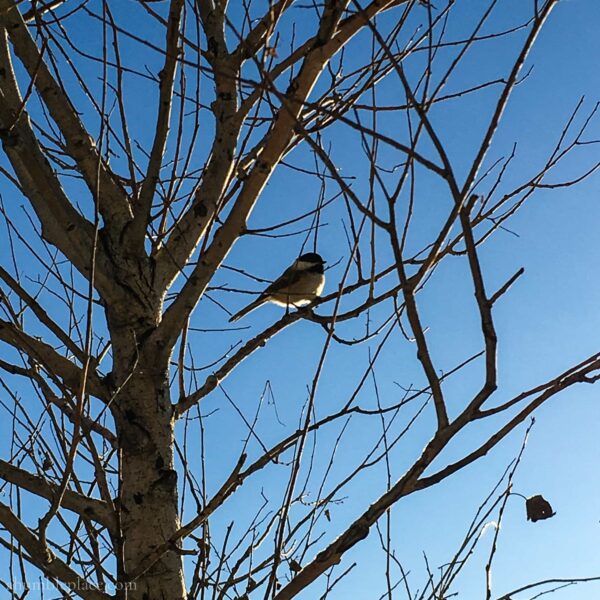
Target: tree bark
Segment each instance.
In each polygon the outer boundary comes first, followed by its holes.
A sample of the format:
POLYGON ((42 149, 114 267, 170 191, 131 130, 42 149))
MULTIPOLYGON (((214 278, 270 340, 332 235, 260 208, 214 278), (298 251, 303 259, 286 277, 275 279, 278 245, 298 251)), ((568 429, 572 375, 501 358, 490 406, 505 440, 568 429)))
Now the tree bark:
POLYGON ((132 580, 132 575, 150 553, 175 534, 179 528, 177 475, 173 458, 175 418, 170 398, 168 371, 169 358, 160 353, 153 355, 140 352, 141 341, 152 329, 149 325, 159 313, 158 308, 153 315, 128 313, 126 326, 109 308, 107 312, 112 331, 114 364, 112 373, 114 400, 112 410, 115 418, 120 450, 120 477, 118 507, 120 518, 120 567, 119 580, 127 586, 127 600, 182 600, 186 598, 182 556, 175 550, 165 553, 160 560, 132 580))
MULTIPOLYGON (((144 373, 136 374, 127 385, 119 404, 119 416, 117 420, 117 429, 121 447, 119 505, 121 518, 123 578, 128 581, 129 576, 142 562, 146 556, 172 536, 179 529, 177 479, 173 458, 174 424, 170 402, 166 370, 161 373, 146 373, 144 368, 144 373)), ((184 599, 186 595, 184 583, 182 558, 176 551, 169 551, 154 565, 130 584, 127 600, 184 599)))

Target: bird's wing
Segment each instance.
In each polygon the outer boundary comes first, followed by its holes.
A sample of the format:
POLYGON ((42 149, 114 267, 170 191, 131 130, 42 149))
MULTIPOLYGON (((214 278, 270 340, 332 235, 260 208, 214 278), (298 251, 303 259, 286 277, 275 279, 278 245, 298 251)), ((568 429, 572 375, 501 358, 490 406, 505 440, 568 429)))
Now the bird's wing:
POLYGON ((268 298, 271 294, 276 293, 296 283, 304 273, 297 269, 292 265, 285 270, 283 274, 267 287, 261 295, 262 300, 268 298))
POLYGON ((295 269, 293 265, 285 270, 283 274, 272 283, 262 292, 258 298, 230 318, 229 321, 234 322, 240 319, 269 300, 271 296, 290 286, 294 285, 303 273, 295 269))

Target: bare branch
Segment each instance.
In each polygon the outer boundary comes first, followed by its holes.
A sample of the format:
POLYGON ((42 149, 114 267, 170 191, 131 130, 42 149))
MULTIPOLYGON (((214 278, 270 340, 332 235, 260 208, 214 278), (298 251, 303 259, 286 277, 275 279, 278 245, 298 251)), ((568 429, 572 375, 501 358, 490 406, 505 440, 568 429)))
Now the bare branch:
POLYGON ((27 552, 35 564, 40 567, 47 576, 58 581, 74 591, 85 600, 110 600, 111 596, 99 590, 88 581, 83 578, 55 555, 24 525, 7 505, 0 503, 0 522, 27 552))
MULTIPOLYGON (((0 319, 0 339, 27 354, 33 362, 40 365, 52 375, 58 377, 63 380, 66 386, 72 390, 78 390, 82 379, 82 370, 67 358, 60 355, 48 344, 30 336, 9 322, 0 319)), ((100 398, 107 399, 108 395, 104 385, 97 375, 90 374, 89 381, 89 388, 91 393, 100 398)))
MULTIPOLYGON (((72 490, 66 490, 62 503, 63 507, 82 516, 93 520, 104 526, 113 534, 116 530, 115 516, 105 502, 97 499, 82 495, 72 490)), ((58 491, 58 485, 0 459, 0 478, 40 497, 51 501, 58 491)))
MULTIPOLYGON (((122 227, 132 218, 125 192, 101 159, 91 138, 83 126, 65 93, 53 77, 45 63, 41 58, 39 49, 31 36, 14 0, 0 0, 0 23, 9 34, 15 52, 34 81, 37 89, 50 111, 52 117, 59 126, 65 139, 67 151, 76 161, 92 194, 101 189, 100 205, 102 214, 109 220, 113 220, 117 227, 122 227)), ((16 84, 13 76, 13 84, 16 84)))

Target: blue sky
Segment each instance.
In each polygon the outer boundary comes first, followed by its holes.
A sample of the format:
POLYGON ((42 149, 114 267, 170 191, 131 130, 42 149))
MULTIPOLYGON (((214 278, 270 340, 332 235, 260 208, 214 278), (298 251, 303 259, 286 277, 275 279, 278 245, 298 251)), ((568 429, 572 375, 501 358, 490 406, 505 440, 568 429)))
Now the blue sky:
MULTIPOLYGON (((598 349, 600 326, 600 279, 597 275, 600 179, 593 177, 574 188, 537 191, 508 224, 510 231, 499 231, 481 249, 488 288, 494 290, 522 266, 526 273, 494 309, 499 341, 499 402, 560 372, 598 349)), ((540 409, 514 483, 514 491, 527 496, 542 493, 558 512, 555 518, 535 524, 526 521, 522 498, 511 496, 506 509, 493 574, 494 595, 540 579, 600 575, 597 548, 600 488, 597 472, 600 458, 598 388, 580 385, 557 396, 540 409)), ((598 67, 600 6, 595 0, 561 0, 545 26, 524 70, 533 65, 530 76, 515 90, 487 160, 487 166, 517 145, 517 155, 503 185, 508 190, 540 168, 581 96, 586 95, 584 110, 593 108, 600 86, 598 67)), ((475 510, 519 450, 525 430, 522 425, 486 457, 432 489, 412 495, 394 506, 391 517, 395 554, 409 573, 413 591, 425 584, 424 551, 434 572, 453 555, 475 510)), ((297 322, 244 362, 222 385, 248 419, 253 418, 268 380, 276 404, 264 399, 256 432, 267 448, 297 428, 326 335, 314 323, 297 322)), ((445 260, 418 299, 436 367, 445 372, 481 348, 481 335, 464 257, 445 260)), ((460 181, 464 178, 499 90, 494 87, 432 109, 432 121, 446 144, 460 181)), ((247 429, 220 389, 202 402, 208 493, 216 491, 238 457, 247 429)), ((317 418, 334 412, 349 399, 379 339, 355 347, 333 345, 327 356, 314 404, 317 418)), ((319 180, 282 166, 273 176, 248 224, 252 227, 268 226, 311 209, 320 190, 319 180)), ((244 531, 263 492, 276 508, 290 472, 284 465, 272 465, 251 480, 215 514, 211 526, 217 546, 227 524, 234 520, 237 533, 244 531)), ((238 242, 226 263, 271 280, 299 253, 304 236, 277 239, 249 237, 238 242)), ((383 463, 362 474, 338 495, 341 502, 331 507, 331 522, 316 528, 325 538, 306 553, 306 561, 386 490, 383 463)), ((348 554, 337 573, 356 560, 360 565, 340 583, 332 597, 374 600, 384 591, 383 557, 375 530, 348 554)), ((397 336, 385 346, 374 370, 381 401, 385 406, 400 401, 403 387, 423 384, 413 346, 397 336)), ((477 45, 446 89, 450 92, 505 75, 523 37, 523 32, 477 45)), ((195 366, 209 364, 233 345, 254 335, 281 315, 281 309, 269 305, 239 323, 249 329, 213 333, 191 332, 188 339, 195 366)), ((359 464, 382 429, 378 417, 353 418, 337 450, 336 467, 325 486, 326 490, 359 464)), ((412 244, 417 249, 444 216, 451 201, 446 190, 426 173, 419 173, 412 244)), ((360 159, 360 139, 345 127, 335 125, 324 133, 325 144, 331 143, 331 156, 361 197, 368 195, 368 169, 360 159)), ((325 209, 318 251, 331 263, 342 261, 327 272, 326 294, 335 290, 348 256, 341 201, 325 209)), ((131 132, 143 145, 150 143, 152 110, 145 105, 155 90, 149 83, 130 76, 126 81, 131 132)), ((307 502, 314 498, 343 423, 338 423, 308 442, 306 457, 314 450, 317 460, 309 475, 307 460, 299 485, 307 479, 307 502)), ((392 452, 392 481, 400 477, 432 434, 431 406, 392 452)), ((454 586, 461 599, 484 598, 484 567, 492 534, 488 528, 479 551, 454 586)), ((451 414, 455 414, 482 381, 482 363, 475 363, 444 384, 451 414)), ((503 420, 476 424, 457 439, 433 467, 437 469, 466 452, 503 420)), ((493 32, 517 24, 533 2, 501 0, 486 28, 493 32)), ((461 39, 481 9, 479 0, 464 0, 448 26, 448 39, 461 39)), ((225 326, 228 314, 208 300, 202 300, 190 324, 196 328, 225 326)), ((557 169, 549 180, 567 178, 598 159, 598 152, 591 146, 557 169)), ((137 44, 124 41, 125 56, 134 64, 154 69, 160 61, 137 44)), ((401 101, 400 84, 392 75, 377 90, 381 103, 401 101)), ((222 270, 213 284, 258 290, 261 286, 222 270)), ((553 597, 574 600, 595 598, 599 587, 575 586, 553 597)), ((387 135, 405 136, 403 116, 381 116, 380 125, 387 135)), ((70 26, 74 37, 96 51, 100 42, 77 20, 70 26)), ((246 295, 215 291, 214 296, 232 312, 248 301, 246 295)), ((349 46, 347 61, 359 63, 371 40, 366 33, 349 46)), ((302 146, 285 160, 304 169, 314 165, 314 157, 302 146)), ((377 404, 371 380, 357 396, 361 406, 372 408, 377 404)), ((397 434, 417 407, 403 408, 390 431, 397 434)), ((191 469, 198 478, 203 467, 193 444, 189 457, 191 469)), ((381 164, 388 167, 399 162, 399 156, 382 147, 381 164)), ((306 11, 298 11, 298 32, 312 30, 306 11)), ((137 13, 125 2, 114 9, 121 20, 137 13)), ((389 249, 381 238, 377 247, 382 264, 392 259, 389 249)), ((160 30, 148 24, 141 33, 148 39, 161 40, 160 30)), ((64 319, 59 304, 50 297, 44 298, 56 319, 64 319)), ((353 337, 364 330, 364 320, 339 332, 353 337)), ((319 598, 319 583, 299 597, 305 600, 319 598)), ((200 165, 208 149, 201 141, 194 158, 200 165)), ((419 55, 405 67, 416 74, 422 65, 419 55)), ((11 208, 25 232, 28 225, 16 205, 11 208)), ((98 131, 92 114, 82 112, 91 131, 98 131)), ((375 322, 387 314, 388 305, 371 313, 375 322)), ((201 436, 194 421, 189 428, 198 444, 201 436)), ((331 182, 324 193, 327 199, 338 192, 331 182)), ((261 451, 254 440, 249 447, 252 458, 261 451)), ((441 54, 438 65, 441 70, 451 55, 441 54)), ((210 141, 211 125, 206 118, 205 139, 210 141)), ((292 510, 292 518, 306 510, 300 506, 292 510)), ((385 28, 394 24, 385 17, 379 23, 385 28)), ((65 184, 74 195, 78 184, 65 184)))
MULTIPOLYGON (((515 234, 501 231, 481 250, 490 289, 494 289, 522 265, 527 274, 497 306, 496 316, 500 342, 498 400, 543 380, 596 349, 600 322, 597 309, 600 292, 597 276, 598 178, 592 179, 573 189, 538 192, 508 225, 515 234)), ((551 577, 597 575, 598 478, 594 475, 599 456, 597 390, 579 386, 552 400, 540 410, 513 488, 524 495, 544 494, 558 511, 555 519, 535 524, 526 521, 522 498, 511 497, 506 511, 493 574, 494 593, 499 594, 529 582, 551 577)), ((591 1, 560 2, 541 35, 527 65, 535 66, 528 80, 514 93, 488 160, 504 155, 517 141, 518 151, 510 182, 519 181, 539 168, 580 96, 586 94, 589 108, 594 104, 600 77, 594 63, 600 49, 594 26, 600 15, 600 7, 591 1)), ((520 447, 524 431, 521 427, 484 459, 435 488, 401 501, 392 512, 396 554, 411 575, 413 589, 424 585, 423 551, 434 569, 446 562, 456 548, 473 513, 520 447)), ((481 345, 470 290, 460 283, 467 271, 464 261, 455 260, 438 269, 420 302, 433 351, 440 368, 449 369, 467 349, 477 350, 481 345)), ((295 415, 318 356, 321 333, 308 324, 300 324, 274 341, 225 384, 230 395, 247 396, 252 374, 278 361, 277 375, 268 376, 275 391, 284 390, 278 411, 295 415)), ((497 95, 492 89, 433 111, 433 120, 448 143, 455 166, 468 167, 474 144, 497 95)), ((336 348, 330 353, 319 389, 317 412, 327 413, 356 381, 369 350, 336 348)), ((345 557, 344 566, 356 559, 362 565, 340 585, 333 597, 374 598, 382 591, 382 557, 375 532, 345 557)), ((392 345, 377 364, 376 372, 381 394, 388 400, 399 395, 393 381, 408 385, 416 374, 410 359, 411 348, 392 345)), ((343 525, 365 509, 386 483, 382 468, 364 477, 345 494, 350 498, 332 511, 343 525)), ((512 43, 492 42, 475 51, 455 86, 477 82, 481 72, 505 74, 504 62, 512 43)), ((454 586, 462 598, 484 597, 484 566, 492 531, 487 530, 484 551, 475 558, 454 586)), ((263 197, 267 208, 252 217, 261 223, 272 217, 269 209, 285 211, 294 174, 287 171, 273 178, 263 197)), ((393 455, 395 477, 419 451, 430 431, 425 418, 393 455)), ((344 144, 347 133, 336 129, 330 136, 334 156, 345 175, 365 176, 355 161, 355 146, 344 144)), ((448 382, 446 390, 457 406, 479 379, 481 365, 448 382)), ((356 423, 341 452, 348 466, 358 459, 361 438, 377 424, 356 423)), ((496 11, 491 28, 514 25, 523 3, 506 3, 496 11)), ((231 258, 252 262, 263 275, 263 260, 273 242, 264 240, 265 254, 247 256, 253 240, 238 245, 231 258)), ((474 445, 492 426, 463 435, 446 456, 448 460, 474 445)), ((320 247, 327 258, 340 256, 340 238, 328 228, 320 247)), ((555 596, 582 600, 595 594, 593 584, 571 588, 555 596)), ((265 308, 249 319, 255 328, 266 324, 277 314, 277 308, 265 308)), ((435 197, 421 201, 424 232, 427 228, 435 197)), ((381 93, 385 101, 399 84, 392 77, 381 93)), ((477 3, 464 2, 461 18, 477 7, 477 3)), ((421 189, 444 193, 426 178, 421 189)), ((364 394, 365 405, 374 399, 371 387, 364 394)), ((307 178, 295 188, 305 190, 310 183, 307 178)), ((453 23, 458 36, 464 22, 453 23)), ((333 281, 342 267, 327 274, 333 281)), ((257 396, 262 384, 257 380, 254 392, 257 396)), ((558 179, 568 171, 559 169, 555 174, 558 179)), ((314 599, 314 590, 301 597, 314 599)), ((568 167, 581 165, 576 159, 568 167)))

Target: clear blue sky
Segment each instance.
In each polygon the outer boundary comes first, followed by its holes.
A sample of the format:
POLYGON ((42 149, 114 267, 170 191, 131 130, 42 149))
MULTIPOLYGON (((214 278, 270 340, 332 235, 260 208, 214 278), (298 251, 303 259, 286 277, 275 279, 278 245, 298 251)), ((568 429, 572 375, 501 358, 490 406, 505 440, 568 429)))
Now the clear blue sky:
MULTIPOLYGON (((526 273, 495 309, 500 345, 498 403, 547 379, 599 349, 600 329, 599 177, 594 177, 574 188, 539 191, 509 223, 510 232, 500 231, 481 249, 489 289, 495 289, 521 266, 526 273)), ((578 386, 554 398, 539 411, 513 489, 526 496, 542 493, 558 512, 555 518, 535 524, 526 521, 522 498, 511 497, 506 510, 493 575, 494 595, 540 579, 600 575, 598 548, 600 483, 597 473, 600 460, 598 387, 578 386)), ((504 186, 508 189, 529 176, 542 165, 579 98, 585 94, 588 111, 595 104, 599 91, 600 5, 596 0, 562 0, 554 11, 527 63, 535 68, 514 93, 486 164, 508 153, 517 141, 517 156, 504 186)), ((521 427, 481 460, 432 489, 413 495, 396 505, 391 514, 395 554, 409 573, 413 591, 425 583, 424 551, 434 572, 452 557, 475 510, 519 450, 525 429, 521 427)), ((277 406, 264 400, 257 433, 268 448, 297 427, 325 337, 320 326, 299 321, 242 364, 222 386, 250 420, 254 415, 268 378, 277 406)), ((419 302, 437 368, 446 372, 482 345, 464 258, 448 260, 436 272, 419 302)), ((498 93, 495 87, 432 110, 432 121, 442 135, 461 181, 498 93)), ((205 420, 206 473, 209 493, 216 491, 238 457, 246 429, 222 392, 217 390, 201 404, 205 420)), ((312 177, 282 166, 274 175, 251 218, 250 227, 265 227, 311 209, 320 184, 312 177)), ((348 400, 378 340, 355 347, 334 345, 327 357, 314 408, 319 417, 333 412, 348 400)), ((226 525, 234 519, 237 533, 244 531, 263 492, 276 507, 289 473, 283 465, 274 465, 250 481, 215 514, 211 527, 217 545, 226 525)), ((360 565, 336 587, 335 599, 374 600, 384 591, 383 556, 375 530, 348 554, 337 573, 356 560, 360 565)), ((251 237, 237 244, 226 263, 267 279, 275 277, 298 253, 304 236, 276 239, 251 237)), ((400 339, 387 345, 374 368, 382 404, 391 405, 401 397, 401 386, 418 385, 424 380, 414 361, 414 347, 400 339)), ((506 74, 523 32, 478 46, 448 88, 449 93, 506 74)), ((339 494, 345 500, 331 507, 331 527, 308 555, 308 559, 385 491, 385 471, 381 465, 363 474, 339 494)), ((278 307, 263 307, 242 323, 248 330, 213 333, 190 332, 189 341, 196 366, 210 363, 240 340, 249 338, 282 314, 278 307)), ((338 450, 336 469, 326 489, 359 463, 382 428, 378 418, 353 419, 338 450)), ((356 177, 353 187, 362 196, 367 193, 367 168, 359 162, 359 138, 337 125, 323 135, 343 175, 356 177)), ((447 208, 450 199, 440 185, 424 174, 419 180, 414 246, 418 246, 447 208)), ((398 479, 431 435, 432 415, 428 411, 391 454, 392 480, 398 479)), ((340 202, 325 210, 318 251, 331 263, 347 257, 340 202)), ((146 146, 152 137, 144 100, 155 90, 148 82, 126 78, 132 134, 146 146)), ((489 529, 480 551, 456 582, 459 599, 484 598, 484 565, 493 531, 489 529)), ((482 365, 477 363, 444 385, 452 414, 462 406, 481 380, 482 365)), ((502 0, 486 29, 495 32, 519 23, 532 1, 502 0)), ((461 39, 481 9, 480 0, 463 0, 448 26, 448 39, 461 39)), ((434 467, 440 467, 471 448, 500 421, 468 429, 434 467)), ((197 328, 225 326, 227 315, 210 301, 203 299, 190 325, 197 328)), ((551 180, 567 177, 595 158, 590 149, 553 173, 551 180)), ((553 597, 572 600, 600 597, 600 586, 575 586, 553 597)), ((342 423, 320 434, 315 456, 328 458, 342 423)), ((159 62, 135 43, 124 54, 135 64, 155 67, 159 62)), ((381 103, 397 101, 400 84, 394 77, 379 87, 381 103)), ((257 290, 259 286, 222 271, 214 283, 257 290)), ((307 502, 315 497, 325 466, 318 460, 309 478, 307 502)), ((311 154, 301 148, 288 156, 289 163, 309 169, 314 163, 311 154)), ((234 312, 249 297, 224 293, 213 296, 234 312)), ((327 293, 335 290, 343 271, 344 262, 328 271, 327 293)), ((381 117, 388 135, 402 135, 401 118, 381 117)), ((75 22, 72 31, 83 43, 99 48, 87 29, 75 22)), ((373 384, 368 384, 357 399, 365 407, 375 406, 373 384)), ((349 62, 361 60, 352 56, 371 43, 366 35, 349 48, 349 62)), ((387 167, 397 163, 399 157, 382 148, 381 163, 387 167)), ((318 599, 322 585, 316 585, 300 596, 304 600, 318 599)), ((198 476, 201 468, 198 452, 190 451, 190 466, 198 476)), ((124 0, 115 13, 123 19, 134 9, 124 0)), ((159 41, 159 30, 149 27, 137 34, 159 41)), ((195 158, 200 165, 207 146, 200 144, 195 158)), ((61 318, 59 305, 45 298, 57 318, 61 318)), ((299 32, 312 27, 309 19, 298 21, 299 32)), ((403 412, 392 430, 397 433, 406 421, 403 412)), ((391 256, 382 241, 380 249, 383 262, 391 256)), ((328 184, 327 197, 337 193, 335 184, 328 184)), ((251 442, 251 455, 258 455, 261 447, 251 442)), ((84 114, 94 132, 94 119, 84 114)), ((358 334, 343 326, 340 333, 358 334)), ((421 63, 407 64, 408 73, 421 63)), ((309 438, 307 457, 314 446, 309 438)), ((374 320, 386 313, 376 310, 374 320)), ((0 426, 8 433, 7 419, 0 426)))
MULTIPOLYGON (((517 235, 500 231, 481 253, 490 289, 495 289, 521 265, 527 272, 495 310, 500 341, 498 400, 542 381, 597 349, 600 330, 600 301, 598 229, 600 222, 597 176, 575 189, 539 192, 508 225, 517 235)), ((579 386, 554 399, 539 411, 513 490, 527 496, 541 493, 551 501, 558 515, 553 519, 535 524, 526 521, 522 498, 512 497, 506 511, 493 574, 493 588, 495 595, 540 579, 599 575, 597 544, 599 527, 597 467, 600 459, 598 389, 579 386)), ((598 69, 600 6, 593 1, 573 0, 558 4, 527 63, 534 68, 528 80, 514 93, 488 162, 509 152, 514 141, 519 145, 509 184, 519 181, 539 168, 580 96, 586 94, 588 108, 593 107, 600 84, 598 69)), ((394 508, 392 518, 396 554, 410 574, 413 592, 425 582, 424 551, 434 572, 452 556, 474 512, 520 447, 524 431, 523 426, 484 459, 434 489, 409 497, 394 508)), ((280 415, 288 427, 294 426, 319 354, 323 333, 307 322, 285 332, 239 370, 224 386, 234 398, 258 397, 265 381, 257 375, 268 365, 280 415)), ((438 368, 448 370, 471 350, 480 348, 480 336, 470 288, 459 283, 466 275, 465 260, 448 262, 438 271, 420 301, 438 368)), ((489 113, 497 90, 491 90, 433 111, 434 121, 451 150, 451 157, 461 174, 473 156, 473 146, 489 113)), ((324 415, 343 402, 360 375, 369 352, 366 345, 359 349, 335 348, 329 356, 319 390, 316 413, 324 415)), ((356 559, 360 566, 340 585, 333 597, 372 600, 383 592, 383 556, 374 532, 345 558, 340 570, 356 559)), ((273 179, 252 222, 262 225, 279 220, 272 215, 297 214, 297 195, 290 190, 309 191, 311 180, 284 169, 273 179)), ((273 276, 288 261, 290 241, 241 241, 230 258, 233 264, 253 265, 255 274, 273 276), (264 254, 253 255, 256 247, 264 247, 264 254)), ((380 394, 388 402, 400 395, 394 381, 408 386, 416 376, 410 347, 391 344, 376 366, 380 394)), ((362 477, 342 495, 350 497, 332 510, 335 524, 343 525, 362 512, 385 487, 383 468, 362 477)), ((507 42, 491 42, 475 51, 466 71, 449 89, 454 90, 480 81, 481 73, 506 74, 505 51, 519 37, 518 33, 507 42)), ((332 155, 346 176, 355 175, 366 188, 365 168, 356 164, 357 139, 337 127, 325 138, 332 141, 332 155)), ((463 599, 484 598, 484 566, 493 530, 488 530, 481 551, 459 578, 455 588, 463 599)), ((393 454, 392 471, 397 478, 431 433, 426 418, 393 454)), ((341 473, 359 460, 362 436, 379 424, 355 423, 339 452, 341 473)), ((330 260, 337 260, 346 247, 333 213, 320 243, 320 251, 330 260)), ((447 394, 459 407, 482 374, 478 367, 446 384, 447 394)), ((489 29, 514 26, 528 2, 501 2, 489 29)), ((420 210, 424 229, 435 211, 438 188, 429 189, 425 180, 420 210)), ((451 22, 449 38, 458 37, 481 3, 464 1, 460 21, 451 22)), ((567 589, 554 597, 576 600, 597 597, 598 587, 591 584, 567 589)), ((277 308, 265 308, 249 319, 255 332, 279 314, 277 308)), ((461 437, 447 460, 476 444, 482 430, 461 437)), ((391 84, 382 86, 381 101, 391 100, 398 81, 391 77, 391 84)), ((206 403, 205 411, 222 405, 218 394, 206 403)), ((362 396, 365 405, 374 402, 371 385, 362 396)), ((296 164, 311 165, 305 154, 297 152, 296 164)), ((274 440, 279 433, 266 427, 260 434, 274 440)), ((324 437, 318 451, 326 452, 333 437, 324 437)), ((219 425, 212 430, 217 448, 222 439, 219 425)), ((342 266, 327 273, 330 281, 340 276, 342 266)), ((316 599, 315 590, 308 590, 301 598, 316 599)), ((232 516, 245 504, 231 503, 232 516)), ((554 175, 558 179, 568 171, 558 169, 554 175)))

